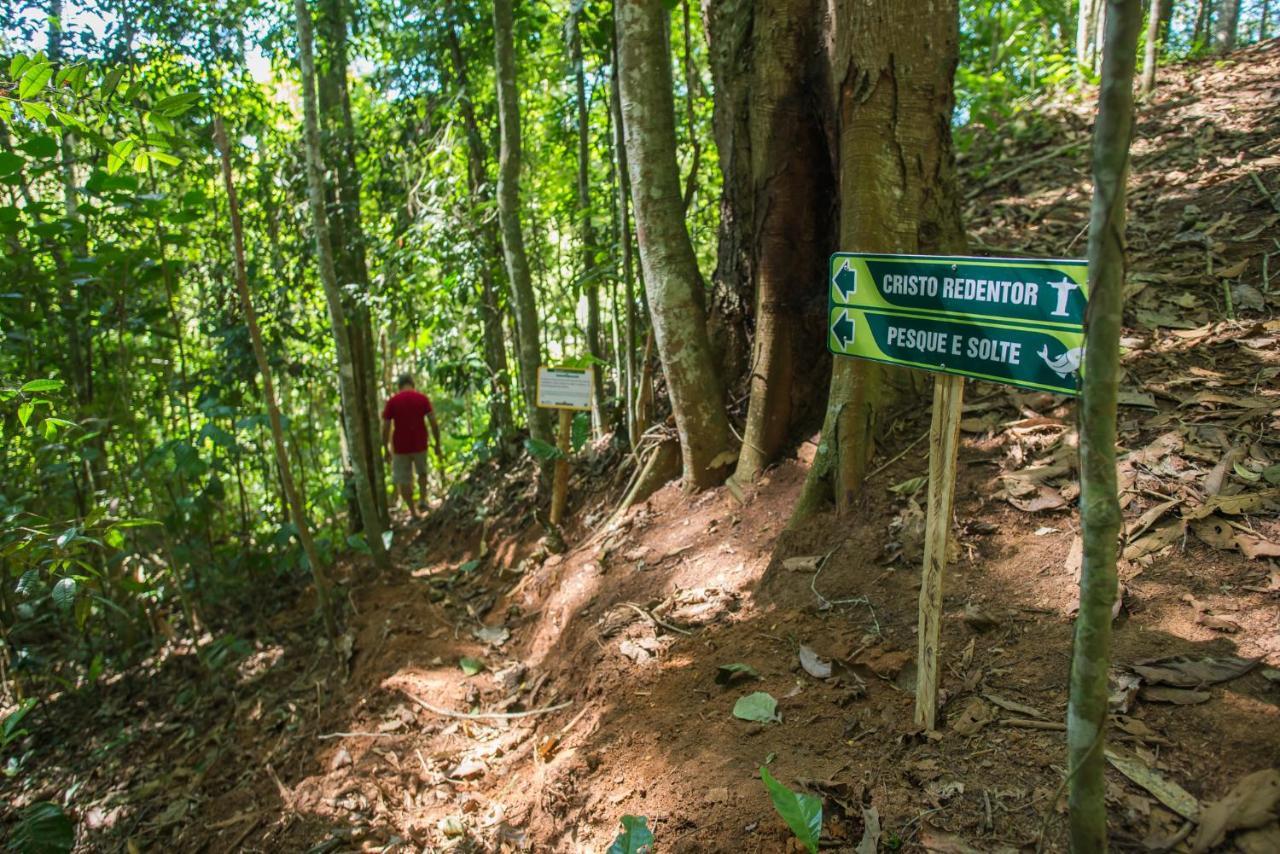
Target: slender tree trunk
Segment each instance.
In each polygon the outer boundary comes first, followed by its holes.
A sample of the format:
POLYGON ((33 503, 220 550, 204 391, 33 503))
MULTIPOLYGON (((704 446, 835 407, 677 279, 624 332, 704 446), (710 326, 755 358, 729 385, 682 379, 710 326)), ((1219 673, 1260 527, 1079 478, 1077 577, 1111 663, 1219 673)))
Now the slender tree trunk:
POLYGON ((267 407, 278 471, 289 514, 295 527, 315 581, 318 605, 331 643, 338 637, 331 599, 331 583, 312 536, 303 500, 295 484, 286 448, 280 412, 274 389, 271 371, 258 325, 247 278, 241 220, 233 177, 229 147, 220 116, 214 118, 215 141, 221 154, 222 174, 228 198, 234 253, 237 290, 262 381, 262 394, 267 407))
POLYGON ((1148 22, 1141 80, 1141 93, 1145 96, 1149 96, 1154 90, 1156 78, 1156 71, 1160 46, 1161 28, 1163 9, 1172 0, 1151 0, 1148 12, 1148 22))
POLYGON ((632 448, 637 447, 642 429, 637 414, 637 402, 638 386, 636 372, 636 303, 630 208, 631 203, 630 180, 620 93, 616 38, 613 47, 613 67, 611 77, 611 108, 613 112, 614 140, 618 169, 618 206, 619 238, 625 301, 624 362, 626 418, 629 442, 632 448))
POLYGON ((1240 10, 1240 0, 1218 0, 1217 11, 1214 28, 1213 47, 1216 53, 1226 53, 1234 49, 1236 43, 1240 10))
POLYGON ((653 325, 680 438, 685 489, 700 489, 722 482, 735 456, 728 420, 724 410, 724 393, 707 334, 702 280, 684 222, 675 151, 674 109, 669 44, 666 37, 667 13, 662 0, 619 0, 615 6, 619 45, 620 91, 632 188, 641 188, 634 198, 640 250, 653 325))
POLYGON ((1086 320, 1085 367, 1079 417, 1080 424, 1081 520, 1084 551, 1080 583, 1080 607, 1076 620, 1067 721, 1071 849, 1076 852, 1106 851, 1104 732, 1107 718, 1112 609, 1117 589, 1116 558, 1121 516, 1118 498, 1115 452, 1119 355, 1125 273, 1125 190, 1133 122, 1133 81, 1138 33, 1141 25, 1141 0, 1110 0, 1093 154, 1094 191, 1090 222, 1088 252, 1090 283, 1086 320))
POLYGON ((570 45, 575 76, 578 147, 577 183, 582 259, 582 288, 587 304, 587 347, 593 361, 591 367, 593 384, 591 401, 593 432, 597 437, 602 435, 610 419, 605 406, 604 376, 600 366, 605 356, 601 340, 600 308, 596 237, 591 218, 591 202, 589 184, 590 150, 589 145, 589 115, 586 92, 583 50, 577 15, 570 45))
POLYGON ((330 189, 330 242, 334 250, 335 270, 343 290, 356 377, 356 397, 353 402, 367 428, 362 434, 372 440, 367 444, 354 437, 352 444, 365 458, 380 516, 384 524, 389 521, 381 449, 378 441, 380 401, 369 299, 370 287, 360 206, 361 180, 355 158, 355 132, 348 87, 347 26, 348 6, 346 0, 322 0, 320 5, 324 51, 318 89, 324 161, 337 179, 330 189))
MULTIPOLYGON (((295 0, 301 74, 306 158, 310 205, 316 243, 319 271, 328 306, 338 365, 339 384, 345 401, 358 401, 355 369, 342 298, 335 270, 327 219, 316 93, 311 15, 306 0, 295 0)), ((382 538, 382 526, 368 468, 362 454, 351 453, 358 505, 364 522, 365 536, 377 567, 381 569, 389 568, 389 560, 382 538)), ((370 442, 368 423, 359 416, 357 406, 344 406, 343 418, 347 434, 358 446, 370 442)))
POLYGON ((1192 39, 1193 46, 1204 47, 1210 22, 1212 4, 1212 0, 1199 0, 1192 39))
MULTIPOLYGON (((514 433, 510 388, 510 374, 507 361, 501 306, 501 288, 494 275, 493 260, 500 260, 502 253, 501 241, 492 217, 486 211, 494 197, 488 177, 488 156, 470 92, 469 76, 455 24, 451 20, 447 31, 454 72, 460 91, 459 99, 468 141, 468 185, 476 210, 482 212, 482 224, 479 229, 481 260, 482 319, 485 361, 493 383, 488 400, 490 428, 503 454, 514 433)), ((448 8, 452 19, 455 8, 451 4, 448 8)))
POLYGON ((551 442, 550 416, 536 405, 536 382, 541 353, 537 305, 521 226, 519 179, 521 167, 522 149, 517 72, 514 50, 514 18, 512 0, 494 0, 495 65, 500 131, 499 177, 497 190, 499 217, 505 260, 514 304, 521 383, 531 436, 540 441, 551 442))
POLYGON ((811 413, 829 378, 822 337, 811 333, 825 323, 825 292, 812 284, 823 279, 835 238, 836 185, 830 149, 830 70, 822 47, 824 6, 814 0, 713 0, 705 6, 716 95, 716 136, 724 179, 718 277, 741 277, 725 287, 755 293, 755 341, 749 376, 749 406, 735 479, 747 483, 778 456, 798 421, 811 413))
POLYGON ((1076 58, 1078 65, 1092 67, 1098 5, 1106 0, 1079 0, 1078 7, 1076 42, 1076 58))
POLYGON ((1268 39, 1269 11, 1270 0, 1263 0, 1261 10, 1259 25, 1259 40, 1262 41, 1268 39))
MULTIPOLYGON (((946 0, 928 16, 894 0, 839 0, 835 11, 832 68, 839 130, 837 138, 841 208, 839 246, 868 252, 954 254, 965 246, 955 185, 950 130, 958 36, 958 12, 955 0, 946 0)), ((798 523, 834 497, 839 513, 849 510, 875 448, 874 440, 884 411, 908 391, 922 395, 924 374, 853 359, 835 359, 822 438, 792 519, 798 523)))

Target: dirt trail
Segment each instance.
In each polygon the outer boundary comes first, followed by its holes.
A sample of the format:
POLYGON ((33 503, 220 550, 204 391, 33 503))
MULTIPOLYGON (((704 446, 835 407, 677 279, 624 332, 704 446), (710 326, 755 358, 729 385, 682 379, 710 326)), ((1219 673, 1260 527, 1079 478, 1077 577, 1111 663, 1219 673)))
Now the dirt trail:
MULTIPOLYGON (((623 814, 646 815, 664 852, 786 852, 789 839, 757 776, 758 767, 825 796, 829 838, 852 851, 874 810, 885 850, 1062 850, 1065 700, 1074 594, 1073 403, 975 383, 969 392, 943 626, 943 720, 934 734, 911 724, 921 513, 923 406, 911 406, 886 432, 864 503, 850 518, 819 517, 797 531, 783 531, 814 447, 807 441, 740 499, 722 489, 688 499, 670 485, 607 532, 601 526, 628 473, 615 453, 594 450, 572 492, 572 552, 548 557, 517 481, 487 474, 490 491, 449 509, 395 548, 396 573, 371 579, 363 566, 344 567, 350 617, 342 675, 327 672, 307 600, 283 609, 222 686, 200 692, 189 651, 105 686, 94 709, 72 697, 53 702, 38 797, 76 782, 85 848, 122 849, 126 840, 184 851, 497 850, 604 851, 623 814), (736 699, 758 689, 778 698, 781 723, 752 724, 731 716, 736 699), (833 663, 833 679, 814 679, 798 663, 800 643, 833 663), (718 685, 718 665, 750 664, 759 678, 718 685), (511 511, 483 522, 468 514, 482 504, 511 511), (456 715, 545 711, 507 718, 456 715)), ((1189 696, 1150 681, 1124 702, 1114 745, 1205 802, 1219 797, 1244 774, 1280 764, 1280 657, 1280 574, 1262 544, 1280 542, 1273 496, 1263 474, 1280 461, 1280 326, 1261 260, 1280 245, 1280 43, 1268 42, 1222 63, 1168 70, 1160 96, 1141 110, 1135 146, 1133 248, 1122 433, 1128 542, 1114 656, 1118 666, 1170 655, 1262 658, 1248 673, 1189 696)), ((972 179, 968 221, 977 247, 1051 255, 1081 254, 1089 198, 1084 149, 1018 168, 1087 129, 1087 110, 1061 110, 1040 135, 1013 146, 979 137, 968 162, 996 164, 972 179)), ((1113 772, 1108 794, 1117 848, 1136 849, 1176 836, 1184 822, 1142 788, 1113 772)))

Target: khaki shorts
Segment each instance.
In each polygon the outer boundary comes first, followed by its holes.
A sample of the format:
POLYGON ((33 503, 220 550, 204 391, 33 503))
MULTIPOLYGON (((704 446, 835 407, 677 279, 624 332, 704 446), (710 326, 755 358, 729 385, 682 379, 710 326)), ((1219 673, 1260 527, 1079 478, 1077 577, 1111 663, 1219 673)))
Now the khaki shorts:
POLYGON ((411 454, 393 454, 392 463, 392 482, 396 485, 412 485, 414 481, 413 476, 415 469, 420 479, 426 479, 428 472, 427 455, 424 451, 411 454))

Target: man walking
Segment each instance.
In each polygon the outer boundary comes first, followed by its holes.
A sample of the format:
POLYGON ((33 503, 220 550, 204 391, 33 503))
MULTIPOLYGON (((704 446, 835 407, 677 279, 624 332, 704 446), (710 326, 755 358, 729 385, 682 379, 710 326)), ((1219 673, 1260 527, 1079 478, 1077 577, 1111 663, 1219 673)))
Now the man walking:
POLYGON ((387 401, 383 411, 382 439, 392 466, 392 481, 414 520, 419 518, 419 510, 425 510, 427 505, 428 474, 427 457, 428 436, 425 422, 429 419, 437 459, 442 459, 439 427, 429 397, 416 390, 413 375, 405 373, 398 378, 398 392, 387 401), (418 475, 421 505, 415 505, 413 498, 413 476, 415 469, 418 475))

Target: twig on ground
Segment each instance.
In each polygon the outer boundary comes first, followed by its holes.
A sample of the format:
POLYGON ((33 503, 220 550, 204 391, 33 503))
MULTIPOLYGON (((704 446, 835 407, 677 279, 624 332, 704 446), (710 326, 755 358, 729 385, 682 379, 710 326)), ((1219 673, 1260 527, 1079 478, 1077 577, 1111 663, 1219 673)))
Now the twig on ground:
POLYGON ((894 457, 885 463, 875 469, 866 476, 867 480, 883 471, 906 455, 909 451, 923 440, 928 437, 929 431, 926 430, 923 434, 913 441, 894 457))
POLYGON ((998 725, 1023 728, 1057 731, 1066 731, 1066 724, 1056 721, 1043 721, 1030 719, 1010 718, 1002 718, 997 721, 998 725))
POLYGON ((345 738, 358 737, 379 738, 406 737, 409 733, 379 732, 349 731, 347 732, 335 732, 317 735, 317 738, 321 740, 345 738))
POLYGON ((630 608, 639 614, 649 619, 657 625, 677 633, 688 636, 694 635, 692 631, 675 626, 660 619, 651 612, 632 602, 624 602, 620 605, 630 608))
POLYGON ((506 720, 517 719, 542 715, 562 710, 572 705, 572 701, 567 701, 556 705, 530 710, 515 712, 483 712, 463 713, 437 707, 428 703, 401 687, 400 692, 429 712, 448 718, 475 720, 487 719, 506 720))

